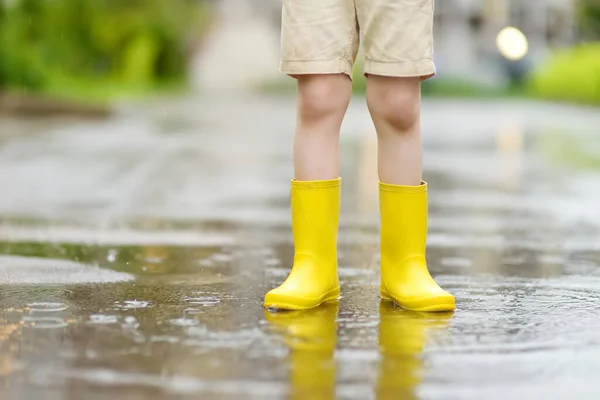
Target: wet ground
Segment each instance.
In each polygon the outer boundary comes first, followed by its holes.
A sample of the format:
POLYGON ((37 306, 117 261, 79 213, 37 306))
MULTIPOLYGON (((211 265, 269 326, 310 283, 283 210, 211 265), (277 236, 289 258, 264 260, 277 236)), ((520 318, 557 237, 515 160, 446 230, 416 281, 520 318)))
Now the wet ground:
POLYGON ((261 308, 262 295, 285 278, 292 256, 288 204, 288 181, 291 176, 291 134, 294 108, 292 98, 202 101, 189 99, 128 110, 107 122, 55 124, 41 119, 21 135, 19 121, 0 120, 0 373, 1 399, 360 399, 532 399, 599 399, 600 341, 600 116, 596 109, 504 102, 426 101, 423 113, 426 174, 430 187, 430 229, 428 255, 432 272, 439 283, 456 295, 458 310, 453 314, 417 315, 378 301, 378 221, 374 134, 361 99, 354 101, 345 124, 342 147, 343 201, 340 232, 340 272, 343 296, 339 303, 307 312, 270 314, 261 308))

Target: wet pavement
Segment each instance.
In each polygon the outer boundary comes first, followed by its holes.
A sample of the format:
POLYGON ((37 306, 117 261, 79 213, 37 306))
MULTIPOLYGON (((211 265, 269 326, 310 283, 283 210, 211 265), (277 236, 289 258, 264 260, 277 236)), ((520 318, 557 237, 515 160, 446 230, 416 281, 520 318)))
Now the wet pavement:
POLYGON ((458 310, 453 314, 414 314, 378 301, 378 222, 375 138, 362 100, 354 100, 345 123, 342 144, 343 199, 340 232, 340 272, 343 296, 339 303, 304 312, 270 314, 261 308, 262 295, 286 277, 292 256, 288 203, 294 105, 290 98, 184 99, 126 110, 108 121, 50 126, 39 120, 39 129, 19 135, 19 124, 0 124, 0 307, 0 393, 2 399, 334 399, 409 399, 600 398, 600 336, 600 117, 596 109, 497 101, 479 102, 428 100, 424 105, 425 177, 430 186, 430 228, 428 254, 431 271, 439 283, 456 295, 458 310))

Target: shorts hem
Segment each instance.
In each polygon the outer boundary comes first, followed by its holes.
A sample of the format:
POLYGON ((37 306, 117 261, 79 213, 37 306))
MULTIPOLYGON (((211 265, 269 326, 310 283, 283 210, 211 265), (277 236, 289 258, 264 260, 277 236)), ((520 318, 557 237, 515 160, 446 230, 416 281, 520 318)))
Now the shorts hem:
POLYGON ((364 73, 367 74, 395 77, 420 77, 422 81, 436 75, 436 69, 433 60, 429 59, 415 62, 413 61, 387 62, 383 62, 366 59, 364 65, 364 73))
POLYGON ((352 78, 352 67, 345 61, 341 59, 334 59, 332 60, 323 60, 301 61, 282 61, 280 65, 280 72, 289 75, 327 74, 335 74, 342 73, 347 75, 352 78))

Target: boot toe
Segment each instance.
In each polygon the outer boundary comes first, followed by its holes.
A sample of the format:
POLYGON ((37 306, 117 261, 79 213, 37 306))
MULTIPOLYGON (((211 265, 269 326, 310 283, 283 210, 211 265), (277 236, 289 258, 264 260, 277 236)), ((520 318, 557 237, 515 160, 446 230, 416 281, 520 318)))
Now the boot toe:
POLYGON ((415 311, 441 312, 448 311, 454 311, 456 307, 454 296, 446 292, 442 291, 441 293, 429 296, 408 298, 403 301, 397 301, 399 305, 407 309, 415 311))
POLYGON ((298 310, 309 309, 317 306, 320 304, 319 299, 313 299, 295 296, 289 294, 273 291, 265 294, 264 305, 265 308, 276 310, 298 310))
POLYGON ((290 293, 280 289, 281 288, 276 288, 266 294, 264 300, 264 307, 269 309, 292 310, 302 310, 316 307, 325 302, 334 300, 339 297, 339 288, 328 291, 321 296, 309 296, 296 293, 290 293))

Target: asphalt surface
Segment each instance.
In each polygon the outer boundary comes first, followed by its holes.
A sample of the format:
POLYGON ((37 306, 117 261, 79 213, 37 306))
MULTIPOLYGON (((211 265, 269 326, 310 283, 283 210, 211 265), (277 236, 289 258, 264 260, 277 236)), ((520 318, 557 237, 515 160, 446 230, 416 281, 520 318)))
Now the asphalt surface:
POLYGON ((426 100, 423 107, 425 176, 430 188, 429 264, 436 281, 456 295, 458 310, 453 314, 423 315, 380 304, 378 297, 378 223, 375 136, 362 99, 354 99, 342 130, 343 199, 339 242, 342 297, 339 304, 308 312, 271 315, 261 308, 262 295, 285 278, 293 256, 288 206, 294 102, 287 96, 164 100, 124 110, 106 121, 0 120, 0 392, 2 399, 278 399, 282 398, 339 399, 531 399, 599 399, 600 328, 600 114, 596 109, 522 102, 426 100))

